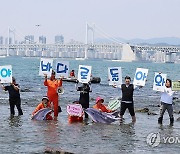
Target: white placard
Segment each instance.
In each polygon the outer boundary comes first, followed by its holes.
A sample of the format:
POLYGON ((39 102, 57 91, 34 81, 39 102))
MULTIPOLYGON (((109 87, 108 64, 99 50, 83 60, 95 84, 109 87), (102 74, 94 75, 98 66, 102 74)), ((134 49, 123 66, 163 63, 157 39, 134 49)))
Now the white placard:
POLYGON ((121 67, 108 67, 108 73, 109 85, 121 85, 122 83, 122 72, 121 67))
POLYGON ((79 65, 78 76, 78 78, 79 82, 84 83, 88 83, 90 81, 91 71, 92 67, 91 66, 83 65, 79 65))
POLYGON ((0 66, 0 77, 1 83, 12 83, 12 66, 11 65, 7 65, 5 66, 0 66))
POLYGON ((167 74, 163 74, 159 73, 156 72, 155 74, 153 86, 153 90, 158 91, 164 92, 165 84, 167 76, 167 74))
POLYGON ((133 82, 134 85, 141 86, 145 86, 145 84, 147 77, 148 73, 148 69, 141 68, 137 68, 136 71, 133 82))
POLYGON ((52 69, 53 65, 53 59, 51 59, 41 58, 40 61, 39 74, 40 76, 44 76, 44 74, 47 74, 47 76, 51 76, 52 69))
POLYGON ((69 62, 67 61, 60 61, 58 62, 57 60, 56 65, 56 77, 64 76, 62 77, 68 78, 69 72, 69 62))

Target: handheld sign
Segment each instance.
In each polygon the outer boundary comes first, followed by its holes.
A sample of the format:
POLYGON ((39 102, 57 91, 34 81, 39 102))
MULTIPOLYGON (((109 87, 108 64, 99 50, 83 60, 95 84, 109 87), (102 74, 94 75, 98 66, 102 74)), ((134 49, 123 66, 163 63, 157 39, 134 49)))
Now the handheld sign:
POLYGON ((11 83, 12 81, 12 66, 11 65, 8 65, 4 66, 0 66, 0 77, 1 83, 11 83))
POLYGON ((135 76, 133 82, 134 85, 141 86, 145 86, 145 84, 147 77, 148 73, 148 69, 141 68, 137 68, 136 71, 135 76))
POLYGON ((155 74, 153 86, 153 90, 158 91, 164 92, 166 77, 167 79, 167 74, 163 74, 159 73, 156 72, 155 74))
POLYGON ((64 61, 58 62, 57 60, 56 65, 56 75, 57 77, 61 76, 65 76, 63 77, 68 78, 69 70, 69 62, 68 61, 64 61))
POLYGON ((44 76, 44 74, 48 74, 46 75, 49 76, 51 75, 53 63, 53 59, 49 59, 41 58, 40 61, 39 74, 40 76, 44 76))
POLYGON ((122 72, 121 67, 109 67, 108 69, 108 73, 109 85, 121 85, 122 83, 122 72))
POLYGON ((120 106, 120 101, 118 100, 111 100, 108 105, 108 108, 112 110, 117 110, 120 106))
POLYGON ((83 110, 81 105, 79 104, 69 104, 67 107, 67 113, 72 116, 80 116, 78 117, 82 116, 83 110))
POLYGON ((172 81, 172 90, 175 91, 180 91, 180 81, 172 81))
POLYGON ((88 83, 90 80, 91 71, 92 67, 90 66, 83 65, 79 65, 78 76, 78 78, 79 82, 84 83, 88 83))

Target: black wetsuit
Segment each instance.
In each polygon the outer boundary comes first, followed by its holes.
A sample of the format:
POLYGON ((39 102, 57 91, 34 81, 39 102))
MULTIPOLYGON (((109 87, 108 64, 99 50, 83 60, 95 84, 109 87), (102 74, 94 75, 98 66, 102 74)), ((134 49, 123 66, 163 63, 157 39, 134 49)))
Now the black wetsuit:
MULTIPOLYGON (((91 91, 89 85, 87 84, 83 84, 83 86, 79 87, 78 87, 77 91, 80 91, 80 95, 79 102, 82 106, 82 108, 86 109, 89 108, 89 92, 91 91)), ((88 114, 86 112, 85 114, 85 118, 88 118, 88 114)))

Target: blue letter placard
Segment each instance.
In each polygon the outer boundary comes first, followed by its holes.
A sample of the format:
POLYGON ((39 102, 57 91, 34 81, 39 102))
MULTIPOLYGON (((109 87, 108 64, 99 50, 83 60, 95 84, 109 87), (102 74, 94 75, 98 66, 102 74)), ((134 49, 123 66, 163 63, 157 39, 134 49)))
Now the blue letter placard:
POLYGON ((49 59, 41 58, 40 61, 39 74, 40 76, 44 76, 44 74, 48 74, 46 75, 51 76, 52 69, 53 67, 53 59, 49 59))
POLYGON ((88 83, 90 81, 91 71, 92 67, 90 66, 83 65, 79 65, 78 76, 78 78, 79 82, 84 83, 88 83))
POLYGON ((4 66, 0 66, 0 75, 1 83, 11 83, 12 81, 12 66, 11 65, 8 65, 4 66))

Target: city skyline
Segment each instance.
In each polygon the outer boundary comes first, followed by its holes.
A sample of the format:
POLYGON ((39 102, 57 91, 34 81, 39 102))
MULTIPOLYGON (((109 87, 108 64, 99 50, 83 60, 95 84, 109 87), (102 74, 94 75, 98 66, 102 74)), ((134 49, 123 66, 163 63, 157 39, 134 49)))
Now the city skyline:
MULTIPOLYGON (((0 36, 8 36, 8 26, 12 29, 16 29, 19 38, 31 34, 36 36, 37 35, 41 36, 42 35, 48 38, 47 42, 54 42, 54 36, 61 33, 64 37, 66 42, 72 39, 83 42, 85 42, 85 38, 86 22, 91 24, 95 23, 99 27, 108 34, 113 37, 119 37, 127 39, 140 38, 146 39, 150 38, 159 37, 180 37, 180 33, 179 29, 180 25, 180 21, 177 20, 180 13, 179 7, 180 1, 176 0, 115 0, 111 1, 107 0, 90 0, 92 1, 84 0, 78 0, 74 1, 66 0, 37 0, 39 1, 31 0, 12 0, 14 1, 6 0, 0 0, 1 4, 0 9, 0 15, 1 19, 0 28, 0 36), (174 25, 174 20, 176 22, 174 25)), ((102 36, 96 32, 95 38, 101 38, 102 36)))

